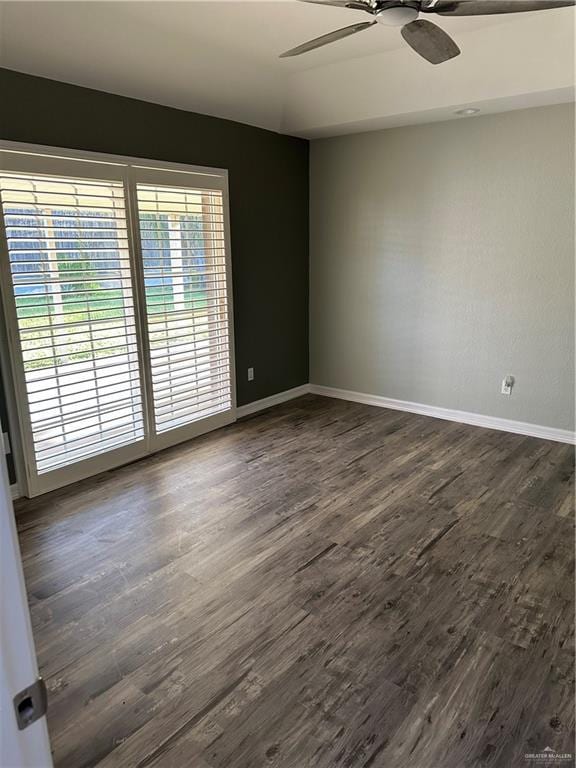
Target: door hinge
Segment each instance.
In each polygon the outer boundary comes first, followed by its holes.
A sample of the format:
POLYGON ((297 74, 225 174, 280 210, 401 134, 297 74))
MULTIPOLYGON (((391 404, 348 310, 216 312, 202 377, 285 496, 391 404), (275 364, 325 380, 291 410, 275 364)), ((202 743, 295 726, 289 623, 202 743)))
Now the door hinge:
POLYGON ((44 681, 40 676, 32 685, 19 692, 13 699, 17 723, 19 730, 23 730, 46 714, 47 708, 47 689, 44 681))

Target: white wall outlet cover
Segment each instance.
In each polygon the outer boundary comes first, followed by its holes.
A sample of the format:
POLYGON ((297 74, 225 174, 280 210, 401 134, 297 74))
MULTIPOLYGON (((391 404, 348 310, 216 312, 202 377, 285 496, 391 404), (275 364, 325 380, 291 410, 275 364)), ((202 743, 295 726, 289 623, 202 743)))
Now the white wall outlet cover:
POLYGON ((247 372, 248 376, 247 374, 248 381, 253 381, 254 379, 254 369, 253 367, 249 367, 247 372))
POLYGON ((514 376, 508 375, 503 379, 501 389, 501 393, 505 395, 511 395, 512 390, 514 383, 514 376))

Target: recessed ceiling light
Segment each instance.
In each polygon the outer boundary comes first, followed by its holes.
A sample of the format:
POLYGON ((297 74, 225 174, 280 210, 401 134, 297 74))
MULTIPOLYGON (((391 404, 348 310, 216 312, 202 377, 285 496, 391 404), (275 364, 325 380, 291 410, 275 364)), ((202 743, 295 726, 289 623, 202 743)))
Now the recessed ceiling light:
POLYGON ((480 111, 479 109, 475 108, 466 108, 455 111, 455 114, 461 116, 471 116, 479 113, 480 111))

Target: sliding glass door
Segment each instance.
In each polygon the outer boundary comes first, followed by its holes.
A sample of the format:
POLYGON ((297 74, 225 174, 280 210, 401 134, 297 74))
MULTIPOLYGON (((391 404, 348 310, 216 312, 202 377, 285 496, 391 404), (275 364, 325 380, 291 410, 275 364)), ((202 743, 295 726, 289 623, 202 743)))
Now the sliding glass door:
POLYGON ((28 491, 31 496, 134 459, 234 420, 229 253, 228 248, 226 178, 222 172, 200 173, 139 165, 117 158, 101 162, 3 150, 0 154, 0 196, 2 219, 2 284, 28 491))
POLYGON ((227 274, 223 194, 221 190, 205 190, 179 186, 161 186, 157 184, 136 183, 136 198, 145 295, 147 344, 150 351, 150 370, 152 410, 154 417, 153 429, 159 441, 165 442, 165 435, 176 430, 186 431, 200 420, 216 417, 230 410, 232 403, 229 332, 227 274))

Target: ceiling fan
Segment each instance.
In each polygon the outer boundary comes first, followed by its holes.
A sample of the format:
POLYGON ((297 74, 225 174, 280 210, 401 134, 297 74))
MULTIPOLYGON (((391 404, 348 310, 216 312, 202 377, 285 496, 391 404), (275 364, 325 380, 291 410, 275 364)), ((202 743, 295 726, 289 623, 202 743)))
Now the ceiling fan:
POLYGON ((418 18, 421 13, 445 16, 468 16, 500 14, 535 11, 576 5, 576 0, 299 0, 305 2, 364 11, 372 16, 374 20, 356 23, 321 36, 280 54, 280 58, 296 56, 365 30, 379 23, 392 26, 401 26, 402 37, 417 53, 432 64, 438 64, 460 55, 460 49, 454 41, 442 28, 427 20, 418 18))

